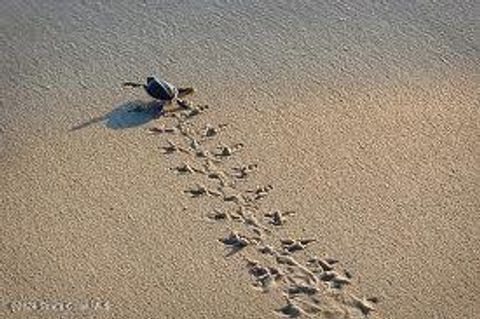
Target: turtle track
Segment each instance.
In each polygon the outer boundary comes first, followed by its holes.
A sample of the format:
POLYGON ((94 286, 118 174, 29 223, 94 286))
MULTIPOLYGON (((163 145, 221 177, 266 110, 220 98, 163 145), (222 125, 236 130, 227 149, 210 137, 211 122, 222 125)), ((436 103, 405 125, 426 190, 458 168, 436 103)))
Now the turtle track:
POLYGON ((351 293, 348 288, 353 279, 349 271, 339 268, 340 262, 334 258, 325 256, 319 257, 309 252, 310 248, 315 242, 315 238, 288 238, 281 234, 284 225, 297 214, 293 211, 281 211, 263 207, 263 199, 275 191, 274 186, 269 184, 250 187, 251 178, 261 166, 257 163, 232 164, 232 160, 245 145, 239 142, 232 144, 217 143, 215 147, 210 146, 221 137, 221 132, 229 127, 225 124, 215 125, 209 124, 199 127, 196 121, 209 107, 185 103, 183 110, 169 115, 176 122, 172 127, 150 128, 151 132, 164 137, 163 153, 166 157, 173 153, 182 153, 187 160, 179 160, 171 169, 174 174, 180 175, 200 174, 205 180, 205 184, 186 185, 184 193, 192 198, 207 197, 219 204, 218 208, 202 216, 206 222, 218 224, 223 233, 216 240, 227 248, 226 257, 239 253, 245 262, 244 267, 250 276, 252 287, 261 292, 281 296, 285 301, 284 305, 272 310, 280 316, 291 318, 301 317, 314 318, 366 318, 371 317, 377 298, 360 298, 351 293), (180 142, 169 140, 174 135, 180 142))

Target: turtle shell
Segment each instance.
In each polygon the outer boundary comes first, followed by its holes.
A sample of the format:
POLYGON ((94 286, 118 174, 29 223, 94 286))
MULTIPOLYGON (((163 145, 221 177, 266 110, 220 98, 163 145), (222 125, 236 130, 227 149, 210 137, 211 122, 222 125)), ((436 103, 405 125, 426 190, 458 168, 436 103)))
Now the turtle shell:
POLYGON ((178 91, 176 87, 169 83, 165 81, 159 79, 155 77, 148 77, 146 86, 145 84, 145 89, 149 95, 156 99, 162 100, 166 100, 170 101, 177 97, 178 91))

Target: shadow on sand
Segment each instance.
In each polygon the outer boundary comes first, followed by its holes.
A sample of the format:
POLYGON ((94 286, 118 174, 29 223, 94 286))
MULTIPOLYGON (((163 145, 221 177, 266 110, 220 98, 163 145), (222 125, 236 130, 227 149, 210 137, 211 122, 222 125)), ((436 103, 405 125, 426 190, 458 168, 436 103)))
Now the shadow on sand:
POLYGON ((95 123, 104 122, 106 126, 111 129, 125 129, 140 126, 160 117, 162 115, 163 103, 158 101, 152 101, 148 102, 136 100, 137 101, 128 101, 121 104, 113 110, 105 115, 100 117, 93 118, 83 123, 73 127, 71 131, 79 130, 87 127, 95 123))

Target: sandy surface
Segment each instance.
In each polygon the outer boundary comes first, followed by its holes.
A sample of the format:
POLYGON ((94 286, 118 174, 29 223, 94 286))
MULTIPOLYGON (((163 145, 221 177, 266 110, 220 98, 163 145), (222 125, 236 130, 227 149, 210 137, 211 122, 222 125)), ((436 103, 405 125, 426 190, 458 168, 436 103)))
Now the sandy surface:
POLYGON ((127 2, 53 1, 2 1, 0 17, 1 32, 0 185, 0 318, 276 318, 286 302, 281 292, 305 281, 307 256, 334 257, 340 261, 335 268, 339 275, 353 274, 352 282, 341 289, 324 288, 330 281, 310 284, 318 289, 314 295, 292 294, 292 302, 307 312, 317 297, 319 311, 308 314, 317 318, 363 317, 350 296, 379 298, 371 318, 473 318, 479 313, 480 171, 479 38, 478 5, 471 1, 426 1, 401 4, 397 1, 304 2, 294 5, 290 1, 224 2, 180 1, 176 4, 150 1, 127 2), (152 119, 149 113, 126 113, 133 100, 150 101, 144 92, 120 88, 123 81, 140 81, 154 71, 180 86, 193 85, 198 91, 190 100, 196 105, 210 105, 207 111, 188 120, 193 128, 184 135, 151 134, 148 128, 175 125, 174 118, 152 119), (317 239, 304 250, 290 254, 298 264, 288 266, 257 250, 267 243, 280 253, 283 239, 317 239), (248 258, 285 272, 267 292, 259 288, 248 258), (194 137, 202 148, 215 152, 215 146, 243 144, 231 157, 212 156, 212 165, 195 155, 189 144, 194 137), (237 203, 224 201, 224 196, 189 196, 196 183, 204 184, 213 193, 222 191, 246 196, 237 203), (219 241, 233 230, 248 238, 250 245, 229 256, 230 246, 219 241), (245 180, 227 175, 224 182, 205 176, 215 172, 230 175, 234 166, 258 164, 245 180), (295 212, 283 226, 273 226, 263 214, 277 210, 295 212), (254 201, 247 190, 272 184, 266 197, 254 201), (220 128, 217 136, 205 140, 200 134, 207 123, 220 128), (163 154, 168 139, 189 151, 163 154), (179 174, 174 168, 185 162, 202 173, 179 174), (224 211, 232 221, 211 219, 214 209, 224 211), (48 309, 32 309, 42 300, 48 309), (252 226, 252 215, 260 224, 252 226))

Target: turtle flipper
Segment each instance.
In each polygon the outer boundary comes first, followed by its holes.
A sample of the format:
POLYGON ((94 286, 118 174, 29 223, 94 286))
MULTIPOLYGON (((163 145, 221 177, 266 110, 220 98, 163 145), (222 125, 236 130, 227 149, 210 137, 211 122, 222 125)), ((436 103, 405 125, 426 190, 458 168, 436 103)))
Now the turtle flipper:
POLYGON ((132 82, 125 82, 121 84, 123 85, 122 86, 138 87, 140 87, 144 86, 143 84, 132 82))
POLYGON ((195 92, 194 88, 179 88, 178 91, 178 97, 181 98, 191 94, 195 92))
POLYGON ((191 109, 192 106, 191 105, 188 101, 180 99, 176 99, 176 101, 178 105, 180 108, 185 110, 187 109, 191 109))

